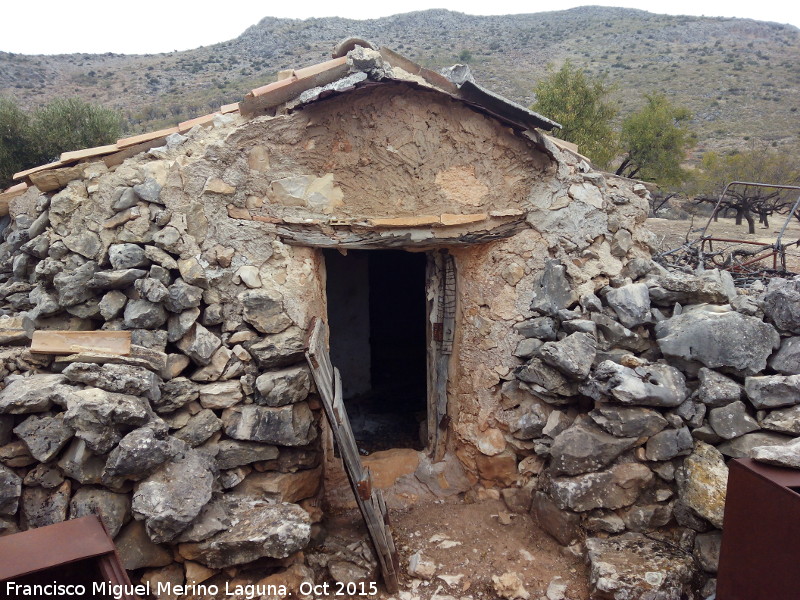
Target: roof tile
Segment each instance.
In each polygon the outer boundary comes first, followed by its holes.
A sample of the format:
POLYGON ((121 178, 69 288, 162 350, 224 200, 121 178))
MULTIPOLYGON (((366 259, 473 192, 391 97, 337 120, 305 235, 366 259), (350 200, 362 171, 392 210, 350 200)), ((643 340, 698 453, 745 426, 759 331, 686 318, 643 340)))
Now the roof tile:
POLYGON ((167 136, 173 133, 178 133, 178 126, 169 128, 121 139, 117 141, 116 145, 119 150, 145 142, 167 136))

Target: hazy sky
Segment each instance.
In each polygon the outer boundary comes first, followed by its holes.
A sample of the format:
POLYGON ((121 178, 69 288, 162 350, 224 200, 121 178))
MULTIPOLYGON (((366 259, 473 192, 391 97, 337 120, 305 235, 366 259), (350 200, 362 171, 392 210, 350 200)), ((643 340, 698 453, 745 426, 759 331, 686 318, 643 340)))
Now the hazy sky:
POLYGON ((552 0, 542 3, 507 0, 482 1, 472 0, 441 0, 433 3, 411 0, 400 3, 359 0, 346 3, 316 0, 288 2, 217 2, 174 0, 134 0, 130 2, 102 0, 84 0, 77 2, 46 0, 8 1, 1 8, 3 17, 0 38, 0 51, 30 54, 45 54, 83 52, 92 53, 155 53, 189 49, 232 39, 264 17, 301 18, 335 16, 358 19, 376 18, 398 13, 431 8, 444 8, 477 15, 530 13, 565 9, 588 4, 636 8, 661 13, 751 18, 800 26, 800 2, 789 0, 770 0, 754 1, 673 0, 669 2, 625 0, 574 2, 567 0, 552 0))

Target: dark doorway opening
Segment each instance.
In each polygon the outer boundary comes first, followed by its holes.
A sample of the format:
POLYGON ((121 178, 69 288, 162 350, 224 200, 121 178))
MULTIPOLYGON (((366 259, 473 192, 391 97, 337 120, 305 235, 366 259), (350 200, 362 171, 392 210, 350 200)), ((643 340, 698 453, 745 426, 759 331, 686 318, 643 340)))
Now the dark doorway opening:
POLYGON ((359 449, 369 452, 400 447, 423 449, 427 434, 423 430, 427 417, 427 355, 426 332, 426 254, 395 250, 349 251, 345 256, 335 250, 325 250, 328 316, 331 361, 341 372, 344 400, 359 449))

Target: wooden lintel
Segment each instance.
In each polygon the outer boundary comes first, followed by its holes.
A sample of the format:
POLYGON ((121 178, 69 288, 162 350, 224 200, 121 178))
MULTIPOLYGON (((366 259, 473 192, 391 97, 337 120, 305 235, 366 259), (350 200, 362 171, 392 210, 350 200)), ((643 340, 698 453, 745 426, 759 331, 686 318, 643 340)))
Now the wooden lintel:
POLYGON ((326 248, 365 249, 396 248, 426 248, 464 246, 484 243, 513 236, 528 227, 523 217, 491 219, 460 231, 446 234, 444 229, 437 230, 420 228, 406 229, 374 230, 365 228, 333 229, 320 227, 282 224, 276 226, 275 231, 284 242, 291 245, 326 248))
POLYGON ((33 333, 30 351, 34 353, 53 354, 73 354, 81 352, 95 352, 118 355, 129 355, 131 350, 131 331, 77 331, 55 330, 38 330, 33 333))

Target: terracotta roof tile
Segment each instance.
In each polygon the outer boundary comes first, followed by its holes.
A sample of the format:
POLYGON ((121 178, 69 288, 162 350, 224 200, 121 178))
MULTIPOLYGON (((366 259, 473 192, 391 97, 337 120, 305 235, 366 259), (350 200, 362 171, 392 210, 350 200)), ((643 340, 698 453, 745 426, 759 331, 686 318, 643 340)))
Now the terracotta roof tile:
POLYGON ((330 83, 345 76, 348 71, 346 56, 294 71, 292 76, 255 89, 247 94, 243 101, 239 103, 240 111, 243 115, 250 115, 262 110, 274 107, 300 95, 303 91, 330 83))
POLYGON ((103 146, 61 153, 60 162, 64 163, 112 153, 119 150, 118 144, 112 144, 103 146))
POLYGON ((195 126, 200 125, 206 125, 211 123, 215 115, 222 114, 218 112, 217 113, 213 113, 194 118, 183 122, 178 125, 177 131, 182 134, 190 130, 195 126))
POLYGON ((223 114, 227 114, 239 111, 239 102, 223 105, 219 108, 219 112, 223 114))
POLYGON ((119 150, 145 142, 167 136, 173 133, 177 133, 179 131, 177 126, 169 128, 121 139, 117 141, 116 145, 119 150))
POLYGON ((39 166, 23 171, 14 174, 13 179, 22 179, 31 175, 31 174, 64 166, 65 163, 59 160, 54 162, 39 166))

